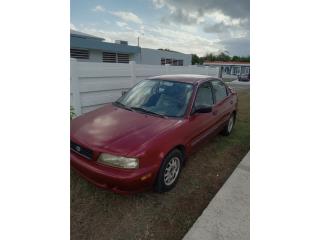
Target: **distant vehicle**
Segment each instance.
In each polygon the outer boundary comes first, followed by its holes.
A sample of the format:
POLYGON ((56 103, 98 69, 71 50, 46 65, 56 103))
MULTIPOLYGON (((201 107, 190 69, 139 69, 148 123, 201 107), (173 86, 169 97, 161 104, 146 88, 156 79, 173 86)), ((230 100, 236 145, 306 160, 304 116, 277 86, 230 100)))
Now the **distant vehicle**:
POLYGON ((250 81, 250 74, 241 74, 238 76, 238 80, 241 81, 250 81))
POLYGON ((230 135, 236 119, 237 109, 237 93, 219 79, 201 75, 165 75, 151 78, 140 82, 116 101, 72 120, 71 125, 71 166, 83 177, 97 186, 120 193, 137 192, 152 188, 158 192, 164 192, 173 188, 177 181, 183 164, 191 153, 195 151, 207 137, 220 132, 224 135, 230 135))

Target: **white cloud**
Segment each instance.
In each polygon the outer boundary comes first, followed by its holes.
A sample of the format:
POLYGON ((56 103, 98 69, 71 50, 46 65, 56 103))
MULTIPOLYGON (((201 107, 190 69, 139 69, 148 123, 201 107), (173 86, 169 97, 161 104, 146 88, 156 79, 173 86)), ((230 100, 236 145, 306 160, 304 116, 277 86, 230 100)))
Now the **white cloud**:
POLYGON ((127 23, 118 21, 115 23, 120 27, 124 27, 128 25, 127 23))
POLYGON ((70 23, 70 29, 75 30, 77 30, 74 24, 72 23, 70 23))
POLYGON ((165 1, 163 0, 152 0, 154 5, 156 8, 160 8, 164 7, 165 3, 165 1))
POLYGON ((155 49, 162 48, 168 48, 172 50, 178 51, 189 54, 191 53, 195 53, 202 56, 210 52, 217 52, 225 49, 218 40, 213 38, 209 39, 199 36, 196 31, 196 26, 192 29, 190 28, 187 30, 179 28, 179 26, 162 27, 158 26, 157 27, 145 25, 146 26, 130 30, 125 28, 119 31, 103 30, 97 29, 90 26, 85 27, 80 30, 87 33, 104 38, 108 42, 113 42, 118 39, 127 40, 130 45, 137 45, 137 37, 140 36, 140 44, 142 47, 155 49))
POLYGON ((92 10, 92 11, 97 12, 105 12, 105 8, 102 6, 100 5, 95 6, 92 10))
POLYGON ((246 21, 248 21, 248 19, 232 18, 231 17, 224 14, 220 11, 214 11, 211 13, 206 14, 206 17, 213 21, 217 23, 222 23, 227 26, 238 26, 242 23, 246 21))
POLYGON ((201 27, 203 36, 209 39, 213 37, 220 41, 220 47, 230 49, 231 54, 235 52, 241 53, 245 52, 249 53, 249 40, 248 42, 250 31, 250 0, 170 0, 152 0, 154 8, 163 8, 166 10, 164 14, 161 18, 161 22, 169 25, 178 24, 183 25, 183 29, 187 26, 196 26, 199 30, 201 27), (240 51, 236 50, 237 47, 243 48, 240 51))
POLYGON ((229 1, 223 0, 153 0, 153 5, 157 8, 167 7, 172 14, 176 15, 177 10, 181 11, 185 11, 187 13, 193 12, 197 12, 200 17, 206 13, 209 13, 213 11, 220 11, 229 16, 233 18, 248 18, 250 11, 250 0, 227 0, 229 1))
MULTIPOLYGON (((110 11, 99 5, 95 6, 91 11, 98 12, 106 12, 114 16, 113 19, 102 20, 102 24, 93 25, 92 23, 81 24, 77 23, 77 30, 86 32, 103 38, 111 42, 117 39, 127 40, 132 45, 137 45, 137 37, 140 36, 140 46, 154 49, 161 48, 167 48, 186 53, 195 53, 201 56, 211 52, 221 52, 227 50, 232 54, 249 54, 250 46, 250 21, 249 8, 250 4, 249 0, 152 0, 153 6, 153 12, 162 7, 161 15, 156 15, 156 21, 143 22, 141 18, 134 13, 129 11, 110 11)), ((70 29, 76 29, 76 27, 70 22, 70 29)), ((104 15, 100 14, 101 18, 104 15)))
POLYGON ((142 24, 143 22, 138 16, 131 12, 121 11, 117 11, 115 12, 109 12, 113 15, 118 17, 124 21, 127 22, 132 22, 138 24, 142 24))

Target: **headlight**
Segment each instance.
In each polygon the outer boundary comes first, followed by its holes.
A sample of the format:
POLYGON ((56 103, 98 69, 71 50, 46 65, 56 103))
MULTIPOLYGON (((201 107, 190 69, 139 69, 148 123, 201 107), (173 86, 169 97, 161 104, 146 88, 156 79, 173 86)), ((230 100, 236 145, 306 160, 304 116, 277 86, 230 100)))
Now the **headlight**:
POLYGON ((103 153, 101 154, 100 155, 98 161, 99 162, 103 164, 121 168, 126 168, 131 169, 138 168, 139 166, 139 160, 136 158, 130 158, 118 156, 110 155, 112 154, 103 153))

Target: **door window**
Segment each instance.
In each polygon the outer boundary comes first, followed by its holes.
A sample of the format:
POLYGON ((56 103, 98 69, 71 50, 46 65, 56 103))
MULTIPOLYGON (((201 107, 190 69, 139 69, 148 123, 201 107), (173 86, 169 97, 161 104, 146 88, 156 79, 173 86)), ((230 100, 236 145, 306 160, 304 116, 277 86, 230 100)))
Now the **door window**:
POLYGON ((210 84, 206 83, 204 84, 203 84, 198 88, 197 95, 195 101, 194 108, 196 108, 200 106, 212 106, 213 104, 213 97, 211 88, 210 84))
POLYGON ((224 84, 220 81, 211 81, 213 89, 213 94, 215 97, 215 102, 218 102, 222 100, 229 94, 226 93, 228 93, 226 88, 224 84))

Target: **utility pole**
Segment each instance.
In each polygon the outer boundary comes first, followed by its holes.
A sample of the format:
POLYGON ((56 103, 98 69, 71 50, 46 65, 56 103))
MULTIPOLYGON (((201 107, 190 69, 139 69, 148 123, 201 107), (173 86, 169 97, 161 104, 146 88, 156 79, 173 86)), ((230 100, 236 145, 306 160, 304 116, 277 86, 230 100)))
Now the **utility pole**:
POLYGON ((142 64, 142 53, 140 45, 140 40, 139 42, 140 38, 139 35, 137 39, 138 41, 138 46, 140 49, 140 64, 142 64))

